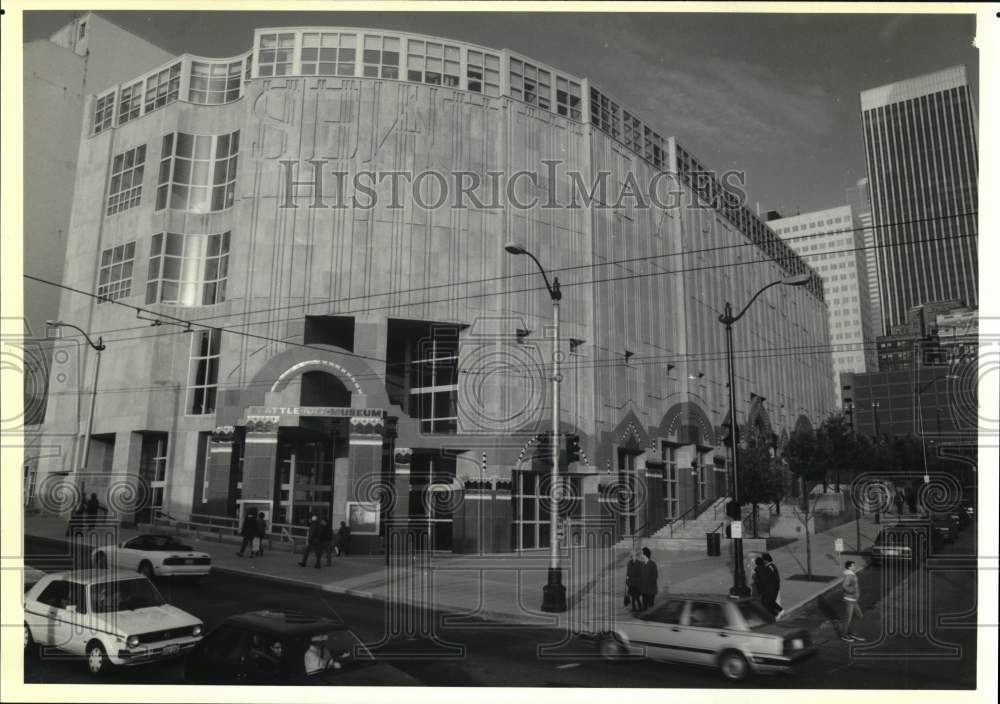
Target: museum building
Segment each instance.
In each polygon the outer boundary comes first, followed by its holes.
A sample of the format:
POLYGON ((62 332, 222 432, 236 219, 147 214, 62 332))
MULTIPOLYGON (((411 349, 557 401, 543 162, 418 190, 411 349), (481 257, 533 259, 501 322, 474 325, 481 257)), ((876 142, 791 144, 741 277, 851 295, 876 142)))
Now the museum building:
POLYGON ((595 518, 613 523, 615 536, 644 535, 725 495, 729 414, 724 329, 718 318, 728 300, 738 312, 767 283, 809 273, 809 285, 772 287, 734 327, 737 421, 780 444, 797 425, 816 425, 834 406, 827 309, 818 275, 673 138, 659 129, 671 116, 641 117, 594 84, 522 55, 441 38, 358 28, 258 28, 250 52, 224 59, 186 55, 88 99, 79 154, 59 317, 104 343, 99 354, 69 327, 58 329, 36 493, 45 506, 68 475, 84 492, 97 491, 139 523, 159 517, 236 521, 250 509, 266 512, 274 526, 301 525, 313 514, 352 522, 361 550, 379 551, 387 518, 425 529, 434 548, 459 552, 529 550, 548 546, 552 354, 560 359, 561 514, 569 531, 595 518), (517 241, 562 285, 558 329, 549 292, 532 259, 504 250, 517 241), (666 184, 678 198, 656 205, 621 194, 643 184, 666 184), (603 200, 578 196, 603 180, 612 196, 603 200))

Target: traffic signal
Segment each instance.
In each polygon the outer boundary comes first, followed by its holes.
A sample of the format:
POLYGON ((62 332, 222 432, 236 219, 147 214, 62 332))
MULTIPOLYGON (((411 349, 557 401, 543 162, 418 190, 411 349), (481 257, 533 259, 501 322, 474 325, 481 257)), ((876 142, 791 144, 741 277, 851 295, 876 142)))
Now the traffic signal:
POLYGON ((570 434, 565 436, 565 444, 566 464, 580 461, 580 435, 570 434))
POLYGON ((737 520, 741 519, 741 512, 739 504, 733 500, 728 500, 725 506, 726 511, 726 515, 733 520, 737 520))

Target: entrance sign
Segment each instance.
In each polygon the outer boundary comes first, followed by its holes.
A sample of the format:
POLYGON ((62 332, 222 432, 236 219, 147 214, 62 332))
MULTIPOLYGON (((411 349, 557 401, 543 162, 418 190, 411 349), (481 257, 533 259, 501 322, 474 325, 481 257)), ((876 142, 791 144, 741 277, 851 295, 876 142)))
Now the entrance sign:
POLYGON ((733 520, 730 525, 731 531, 731 537, 734 539, 742 538, 742 522, 738 520, 733 520))
POLYGON ((245 413, 247 417, 258 416, 270 416, 293 415, 305 417, 323 417, 346 418, 360 417, 371 418, 383 418, 387 412, 383 409, 377 408, 329 407, 316 406, 308 407, 251 406, 246 408, 245 413))
POLYGON ((347 502, 348 524, 353 535, 379 535, 380 504, 376 502, 347 502))
POLYGON ((844 552, 844 543, 842 538, 836 538, 835 541, 835 552, 840 553, 844 552))

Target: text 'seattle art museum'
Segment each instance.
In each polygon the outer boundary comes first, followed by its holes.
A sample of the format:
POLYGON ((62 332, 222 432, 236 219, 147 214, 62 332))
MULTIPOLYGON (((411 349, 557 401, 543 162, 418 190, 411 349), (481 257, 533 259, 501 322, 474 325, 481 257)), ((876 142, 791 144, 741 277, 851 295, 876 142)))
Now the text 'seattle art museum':
POLYGON ((739 174, 712 173, 672 137, 670 112, 638 115, 600 86, 512 52, 431 37, 353 28, 258 28, 249 52, 224 59, 185 55, 87 100, 66 256, 60 319, 104 334, 100 353, 63 327, 54 353, 37 490, 42 496, 83 466, 83 491, 111 492, 130 487, 148 498, 134 517, 240 516, 253 507, 280 523, 300 524, 314 514, 370 526, 355 532, 359 551, 379 552, 388 518, 426 529, 436 550, 501 552, 547 547, 553 353, 560 363, 561 461, 567 465, 563 509, 569 529, 603 518, 622 537, 726 495, 729 413, 724 328, 718 318, 727 300, 738 310, 771 281, 807 274, 808 285, 771 287, 734 328, 737 423, 779 441, 800 425, 816 426, 834 407, 827 310, 819 277, 734 194, 739 174), (553 302, 534 261, 505 249, 512 242, 533 255, 560 287, 558 351, 553 302), (99 355, 92 425, 90 389, 99 355))

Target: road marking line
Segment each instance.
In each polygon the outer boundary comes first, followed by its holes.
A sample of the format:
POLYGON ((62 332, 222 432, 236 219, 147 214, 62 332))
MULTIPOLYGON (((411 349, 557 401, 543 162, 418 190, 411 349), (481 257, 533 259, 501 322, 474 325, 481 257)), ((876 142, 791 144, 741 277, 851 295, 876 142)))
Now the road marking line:
POLYGON ((567 669, 577 667, 581 664, 579 663, 568 663, 570 664, 565 664, 556 666, 556 669, 567 669))

